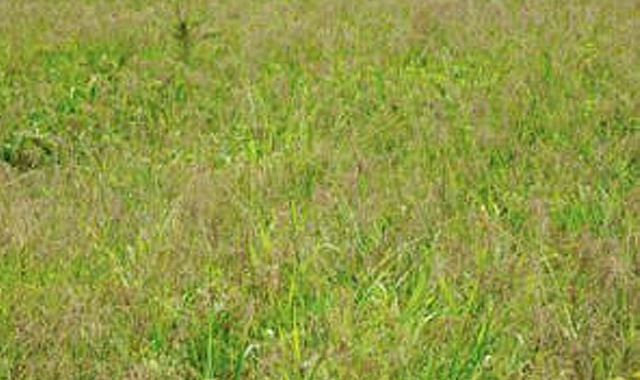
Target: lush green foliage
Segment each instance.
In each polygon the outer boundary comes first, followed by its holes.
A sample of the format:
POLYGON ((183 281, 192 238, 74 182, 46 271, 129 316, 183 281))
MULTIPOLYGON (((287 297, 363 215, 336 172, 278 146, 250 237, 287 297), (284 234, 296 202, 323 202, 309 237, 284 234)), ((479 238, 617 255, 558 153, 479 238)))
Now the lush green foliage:
POLYGON ((0 379, 391 379, 395 380, 602 379, 633 375, 640 367, 640 10, 636 0, 309 0, 228 0, 173 3, 147 0, 98 1, 24 0, 0 2, 0 379))

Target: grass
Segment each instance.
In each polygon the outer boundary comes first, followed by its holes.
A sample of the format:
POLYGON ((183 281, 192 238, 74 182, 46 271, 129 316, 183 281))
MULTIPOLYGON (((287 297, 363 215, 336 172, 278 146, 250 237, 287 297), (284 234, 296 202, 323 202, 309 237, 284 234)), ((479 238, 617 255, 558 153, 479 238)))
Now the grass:
POLYGON ((633 378, 640 365, 640 10, 635 0, 529 0, 213 1, 195 0, 181 4, 143 0, 107 1, 22 0, 0 2, 0 379, 383 379, 404 380, 592 379, 633 378))

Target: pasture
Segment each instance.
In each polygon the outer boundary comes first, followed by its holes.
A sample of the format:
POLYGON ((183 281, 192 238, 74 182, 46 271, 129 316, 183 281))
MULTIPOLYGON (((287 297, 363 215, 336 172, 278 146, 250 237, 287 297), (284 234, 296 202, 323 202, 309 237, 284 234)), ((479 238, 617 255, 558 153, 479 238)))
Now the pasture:
POLYGON ((51 379, 506 380, 599 380, 640 378, 640 5, 637 0, 191 0, 183 1, 121 0, 0 0, 0 380, 51 379))

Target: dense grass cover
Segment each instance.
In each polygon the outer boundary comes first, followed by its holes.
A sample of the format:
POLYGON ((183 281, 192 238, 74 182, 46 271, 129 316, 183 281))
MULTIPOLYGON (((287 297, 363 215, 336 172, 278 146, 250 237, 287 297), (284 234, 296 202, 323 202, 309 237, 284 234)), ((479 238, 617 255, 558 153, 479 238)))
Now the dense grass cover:
POLYGON ((634 0, 315 0, 123 1, 0 0, 0 379, 208 379, 543 380, 632 378, 640 365, 640 3, 634 0))

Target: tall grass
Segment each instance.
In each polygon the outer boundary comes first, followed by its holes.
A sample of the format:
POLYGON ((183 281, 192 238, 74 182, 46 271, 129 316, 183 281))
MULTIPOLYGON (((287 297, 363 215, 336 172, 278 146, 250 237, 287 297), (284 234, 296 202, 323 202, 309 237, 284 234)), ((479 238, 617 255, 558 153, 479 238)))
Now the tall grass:
POLYGON ((631 378, 640 368, 640 24, 640 9, 634 0, 528 0, 214 1, 193 0, 176 12, 175 3, 138 0, 114 2, 0 1, 0 379, 390 379, 451 380, 631 378))

